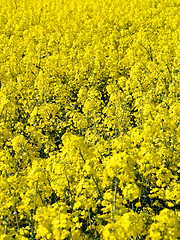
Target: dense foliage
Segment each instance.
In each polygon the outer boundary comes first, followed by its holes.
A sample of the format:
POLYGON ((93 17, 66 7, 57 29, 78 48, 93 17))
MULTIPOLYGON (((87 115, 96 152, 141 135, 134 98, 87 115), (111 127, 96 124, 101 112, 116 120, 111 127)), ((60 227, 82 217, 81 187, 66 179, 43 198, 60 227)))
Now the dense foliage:
POLYGON ((180 95, 180 2, 176 0, 65 0, 0 0, 0 219, 0 240, 24 239, 56 239, 97 239, 112 240, 137 239, 156 240, 167 239, 171 240, 180 239, 180 95))

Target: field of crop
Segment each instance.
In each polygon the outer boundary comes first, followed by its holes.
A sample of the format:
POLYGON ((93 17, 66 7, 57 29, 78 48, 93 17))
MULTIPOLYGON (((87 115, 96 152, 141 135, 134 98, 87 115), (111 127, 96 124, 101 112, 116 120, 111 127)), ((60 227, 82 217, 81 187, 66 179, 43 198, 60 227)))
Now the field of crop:
POLYGON ((128 240, 132 239, 159 240, 173 240, 180 239, 180 0, 25 0, 0 0, 0 240, 92 240, 128 240))

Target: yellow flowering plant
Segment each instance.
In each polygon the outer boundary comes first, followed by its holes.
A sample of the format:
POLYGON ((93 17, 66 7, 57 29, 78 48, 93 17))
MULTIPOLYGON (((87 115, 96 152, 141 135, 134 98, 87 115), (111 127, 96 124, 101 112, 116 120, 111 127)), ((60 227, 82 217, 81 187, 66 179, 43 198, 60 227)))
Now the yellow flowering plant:
POLYGON ((110 240, 139 239, 179 239, 180 225, 180 123, 180 46, 179 42, 180 30, 179 0, 134 0, 130 1, 124 0, 97 0, 53 0, 0 0, 0 240, 20 239, 24 240, 47 239, 53 240, 100 239, 110 240))

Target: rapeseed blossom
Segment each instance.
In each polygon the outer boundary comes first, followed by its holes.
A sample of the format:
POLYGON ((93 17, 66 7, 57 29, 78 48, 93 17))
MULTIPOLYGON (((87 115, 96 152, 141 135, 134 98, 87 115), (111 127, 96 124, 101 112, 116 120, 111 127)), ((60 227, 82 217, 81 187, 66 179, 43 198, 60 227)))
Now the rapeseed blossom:
POLYGON ((143 239, 180 239, 180 225, 180 123, 180 43, 180 5, 178 0, 122 0, 65 0, 12 0, 0 0, 0 240, 17 239, 48 239, 53 240, 78 239, 102 239, 106 240, 143 239))

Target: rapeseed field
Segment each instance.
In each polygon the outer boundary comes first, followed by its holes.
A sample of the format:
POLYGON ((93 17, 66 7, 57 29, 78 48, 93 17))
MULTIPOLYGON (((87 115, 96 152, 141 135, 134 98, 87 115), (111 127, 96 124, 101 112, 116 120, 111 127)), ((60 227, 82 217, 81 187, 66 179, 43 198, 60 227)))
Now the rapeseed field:
POLYGON ((4 0, 0 0, 0 240, 41 240, 84 240, 88 239, 99 240, 119 240, 134 239, 157 240, 173 240, 180 239, 180 0, 174 0, 4 0))

